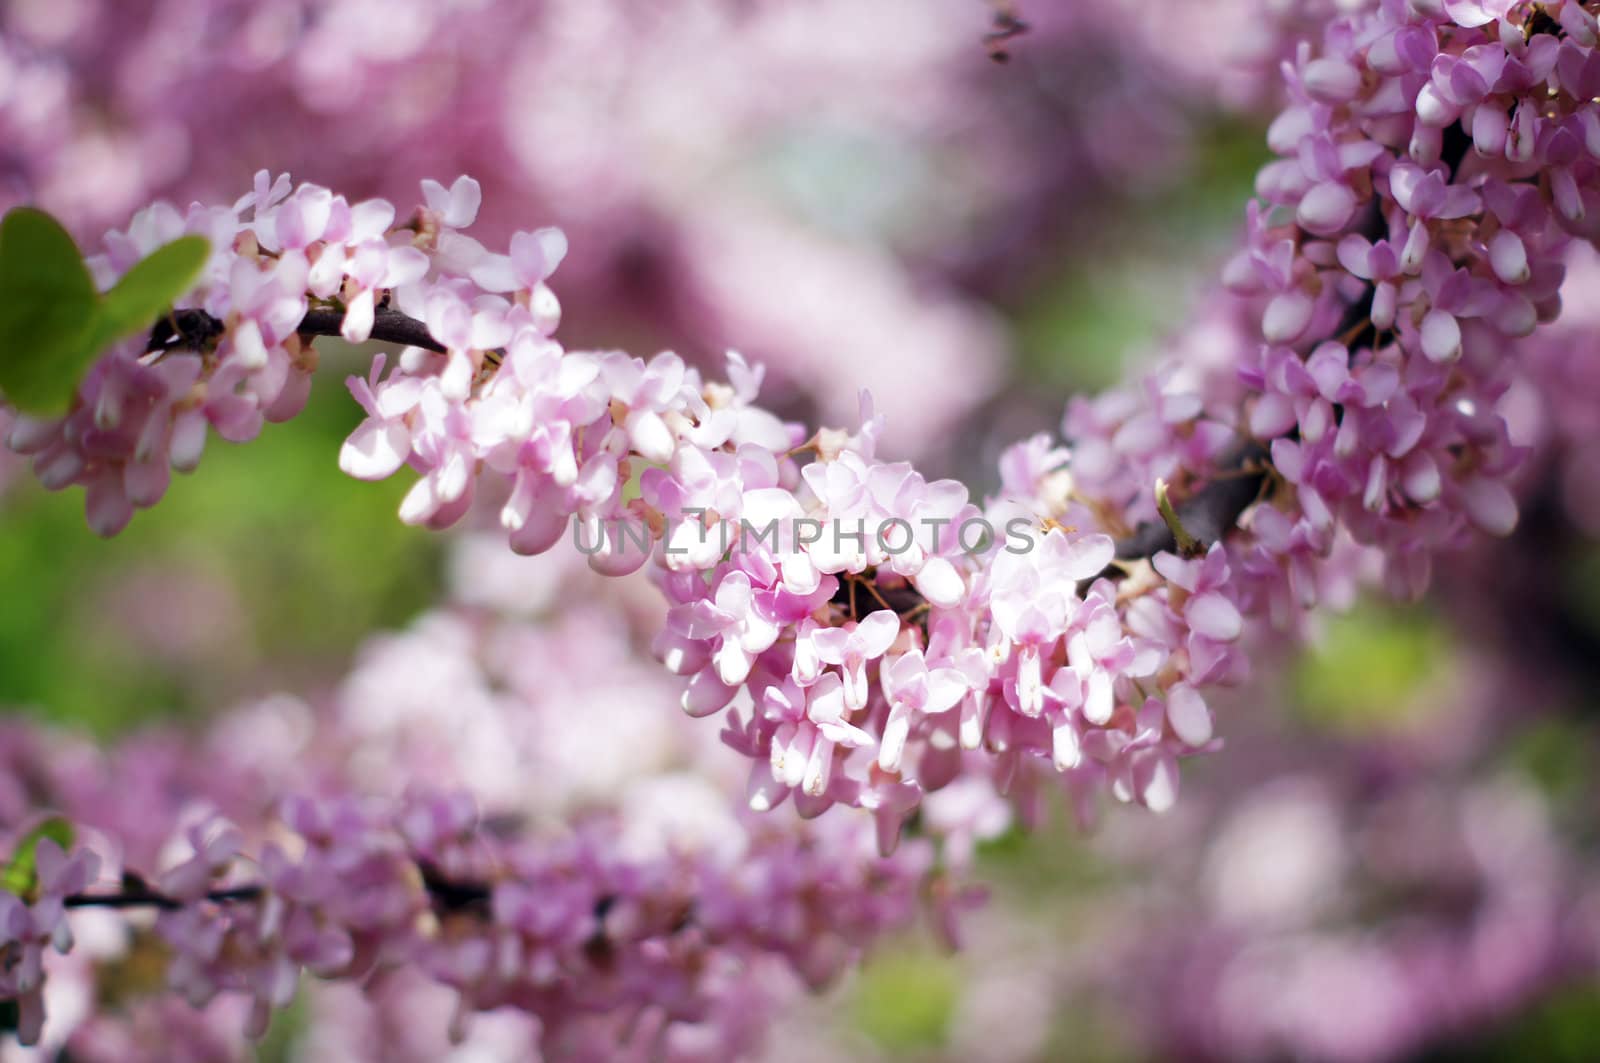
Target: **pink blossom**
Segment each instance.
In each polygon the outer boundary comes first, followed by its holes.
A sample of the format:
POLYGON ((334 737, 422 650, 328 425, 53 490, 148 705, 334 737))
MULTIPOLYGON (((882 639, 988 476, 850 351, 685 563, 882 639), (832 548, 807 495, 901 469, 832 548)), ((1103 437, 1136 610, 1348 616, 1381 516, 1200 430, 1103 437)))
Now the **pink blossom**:
POLYGON ((844 626, 818 629, 811 634, 810 642, 821 662, 838 667, 843 680, 846 707, 853 712, 867 706, 869 692, 866 665, 886 654, 900 630, 900 619, 890 610, 878 610, 870 613, 858 623, 853 622, 844 626))

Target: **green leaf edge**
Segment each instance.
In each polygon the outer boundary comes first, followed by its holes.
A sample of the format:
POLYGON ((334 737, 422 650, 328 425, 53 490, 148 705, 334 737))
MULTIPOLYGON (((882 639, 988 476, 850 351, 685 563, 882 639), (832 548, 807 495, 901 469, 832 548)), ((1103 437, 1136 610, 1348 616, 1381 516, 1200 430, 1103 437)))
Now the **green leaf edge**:
POLYGON ((75 839, 75 832, 71 823, 62 816, 50 816, 34 826, 19 842, 0 877, 0 889, 24 900, 31 900, 37 885, 37 847, 41 840, 49 838, 66 851, 70 849, 75 839))
MULTIPOLYGON (((33 207, 16 207, 0 218, 0 264, 8 254, 35 254, 39 237, 70 248, 77 269, 67 268, 82 279, 82 292, 86 296, 85 319, 74 335, 38 338, 32 343, 24 343, 30 356, 60 365, 62 374, 29 380, 24 377, 13 378, 25 387, 4 389, 4 399, 24 413, 40 416, 60 416, 68 410, 85 372, 99 354, 119 340, 153 326, 177 298, 193 287, 210 256, 210 241, 191 233, 161 246, 135 264, 103 295, 96 293, 86 263, 68 231, 49 213, 33 207), (36 225, 26 253, 16 246, 24 239, 18 226, 36 225)), ((0 358, 16 357, 13 351, 0 350, 0 358)))

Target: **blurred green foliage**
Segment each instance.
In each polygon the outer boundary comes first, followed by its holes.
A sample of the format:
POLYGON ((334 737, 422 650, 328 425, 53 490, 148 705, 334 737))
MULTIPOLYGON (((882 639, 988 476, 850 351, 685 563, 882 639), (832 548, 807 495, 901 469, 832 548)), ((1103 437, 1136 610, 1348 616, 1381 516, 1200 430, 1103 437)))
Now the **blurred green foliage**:
POLYGON ((1416 1057, 1415 1063, 1490 1063, 1494 1061, 1539 1061, 1543 1063, 1589 1063, 1600 1058, 1600 984, 1590 983, 1552 994, 1534 1002, 1524 1011, 1511 1017, 1498 1029, 1463 1037, 1460 1041, 1424 1052, 1416 1057))
MULTIPOLYGON (((401 525, 394 515, 410 477, 366 485, 338 471, 337 448, 361 415, 338 380, 365 361, 331 345, 305 414, 240 448, 212 439, 198 473, 175 481, 167 498, 108 543, 85 527, 80 489, 49 495, 21 475, 0 504, 0 578, 9 593, 0 612, 0 701, 109 736, 157 716, 213 712, 235 698, 282 689, 304 692, 338 676, 358 643, 374 631, 399 625, 435 599, 441 587, 441 537, 401 525), (187 574, 203 593, 188 596, 173 574, 187 574)), ((1152 344, 1181 321, 1205 260, 1223 254, 1265 154, 1260 129, 1222 122, 1198 137, 1184 175, 1152 195, 1111 206, 1122 218, 1102 241, 1064 241, 1053 264, 1006 307, 1017 342, 1020 385, 1050 401, 1115 383, 1127 358, 1152 344)), ((1457 654, 1441 619, 1421 608, 1364 603, 1345 616, 1328 616, 1325 638, 1293 668, 1291 710, 1309 726, 1358 737, 1405 727, 1434 704, 1423 695, 1457 654)), ((980 847, 977 878, 996 885, 998 906, 1030 913, 1042 937, 1067 940, 1096 899, 1122 887, 1136 871, 1095 854, 1054 796, 1049 825, 1032 834, 1016 829, 980 847)), ((912 180, 934 181, 892 146, 864 144, 841 133, 836 141, 778 146, 759 178, 780 184, 800 214, 856 238, 915 229, 892 190, 912 180)), ((946 1048, 968 961, 934 951, 919 937, 873 957, 846 986, 850 1022, 889 1056, 936 1056, 946 1048)), ((1600 1059, 1600 987, 1587 987, 1538 1002, 1500 1029, 1429 1057, 1439 1059, 1600 1059)), ((1532 726, 1512 745, 1508 760, 1555 796, 1589 785, 1595 735, 1564 718, 1532 726)), ((1138 1030, 1118 1029, 1119 1007, 1078 998, 1060 1001, 1044 1059, 1137 1058, 1138 1030)), ((1574 600, 1600 632, 1599 550, 1574 575, 1574 600)), ((275 1021, 258 1059, 287 1059, 304 1014, 304 999, 275 1021)), ((1197 763, 1185 767, 1185 784, 1225 767, 1197 763)))
POLYGON ((1439 621, 1422 606, 1397 606, 1368 601, 1347 613, 1328 615, 1323 636, 1297 660, 1294 671, 1295 710, 1301 718, 1318 727, 1341 732, 1374 733, 1404 729, 1434 705, 1418 695, 1450 665, 1451 641, 1439 621))
POLYGON ((32 900, 38 881, 37 848, 42 840, 49 839, 64 851, 71 849, 75 835, 72 824, 59 816, 48 818, 36 825, 19 840, 7 858, 4 869, 0 871, 0 889, 14 896, 32 900))
POLYGON ((233 698, 285 689, 304 692, 320 679, 337 675, 360 640, 374 630, 401 623, 432 600, 440 587, 439 537, 402 525, 394 516, 409 477, 372 485, 352 480, 337 467, 339 445, 361 416, 339 380, 356 362, 335 352, 320 374, 306 411, 289 425, 268 425, 258 440, 240 447, 212 438, 196 473, 176 478, 166 498, 110 542, 97 538, 85 525, 80 488, 49 495, 21 474, 0 507, 0 581, 8 590, 0 615, 0 704, 22 706, 49 718, 109 736, 158 715, 214 711, 233 698))
POLYGON ((1531 779, 1552 799, 1570 799, 1592 783, 1592 766, 1595 761, 1595 738, 1591 727, 1581 724, 1575 716, 1563 715, 1535 721, 1513 736, 1508 755, 1509 762, 1531 779))
POLYGON ((1004 834, 978 845, 978 869, 975 876, 981 882, 992 883, 1005 891, 1003 902, 1007 907, 1058 907, 1063 900, 1076 896, 1089 896, 1115 887, 1129 872, 1099 857, 1085 836, 1073 822, 1062 793, 1050 793, 1045 796, 1050 809, 1044 824, 1034 832, 1014 823, 1004 834))
POLYGON ((1184 320, 1206 260, 1221 257, 1241 223, 1243 205, 1253 193, 1254 175, 1268 156, 1261 130, 1251 125, 1223 121, 1197 132, 1183 180, 1162 186, 1158 194, 1124 205, 1120 225, 1099 227, 1098 238, 1087 244, 1072 241, 1061 249, 1061 258, 1011 310, 1022 374, 1034 385, 1052 395, 1099 390, 1119 382, 1127 357, 1140 353, 1184 320))
POLYGON ((957 959, 906 943, 898 949, 882 951, 864 965, 852 983, 850 1000, 857 1026, 884 1050, 896 1054, 910 1054, 934 1050, 945 1044, 951 1015, 959 997, 961 978, 957 959))
POLYGON ((305 1048, 298 1043, 300 1035, 308 1024, 310 1007, 305 989, 306 976, 302 975, 299 986, 293 999, 288 1006, 274 1015, 265 1035, 261 1042, 254 1046, 254 1057, 257 1063, 288 1063, 292 1060, 308 1058, 305 1048))
POLYGON ((1566 577, 1562 584, 1563 598, 1562 604, 1587 634, 1600 641, 1600 544, 1588 543, 1585 548, 1572 551, 1563 561, 1566 577))

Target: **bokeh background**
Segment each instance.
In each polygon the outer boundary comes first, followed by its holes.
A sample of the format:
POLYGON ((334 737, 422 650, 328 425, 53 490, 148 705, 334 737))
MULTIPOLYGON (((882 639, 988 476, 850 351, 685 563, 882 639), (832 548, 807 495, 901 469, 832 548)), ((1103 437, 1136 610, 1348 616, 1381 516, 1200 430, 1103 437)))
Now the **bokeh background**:
MULTIPOLYGON (((982 44, 995 9, 979 0, 448 1, 6 0, 0 3, 0 206, 36 201, 63 216, 86 245, 152 197, 232 199, 261 167, 410 206, 420 178, 472 173, 486 188, 480 239, 552 223, 568 230, 573 252, 556 277, 566 344, 673 350, 711 367, 730 346, 769 366, 769 401, 797 419, 847 423, 865 386, 889 420, 885 450, 986 491, 1000 447, 1038 431, 1058 431, 1064 406, 1163 356, 1206 357, 1217 272, 1239 231, 1279 92, 1274 69, 1326 12, 1317 0, 1027 1, 1014 5, 1031 26, 995 63, 982 44)), ((784 1020, 769 1042, 773 1060, 1600 1059, 1600 880, 1595 667, 1600 658, 1599 472, 1587 453, 1600 412, 1573 383, 1571 352, 1596 345, 1580 320, 1535 353, 1515 411, 1530 459, 1517 535, 1441 566, 1429 601, 1400 607, 1363 593, 1306 632, 1309 649, 1267 656, 1219 714, 1227 752, 1185 766, 1183 801, 1169 815, 1115 808, 1089 826, 1054 808, 1042 828, 984 844, 976 868, 993 892, 953 954, 914 934, 784 1020)), ((330 342, 307 413, 242 448, 215 441, 201 469, 109 543, 88 532, 76 494, 45 494, 14 457, 0 472, 0 700, 10 711, 105 743, 213 724, 219 713, 291 692, 301 706, 350 700, 352 666, 386 650, 420 672, 448 602, 560 626, 576 608, 630 662, 647 657, 638 596, 575 574, 570 559, 489 560, 478 541, 406 529, 393 516, 405 482, 359 483, 340 474, 335 455, 360 413, 339 382, 371 356, 330 342)), ((357 1005, 334 992, 301 1001, 258 1052, 262 1059, 341 1058, 335 1031, 357 1005)), ((610 699, 675 712, 670 691, 644 683, 610 699)), ((461 706, 447 695, 429 709, 447 729, 461 706)), ((425 1034, 383 1033, 429 1059, 425 1034)), ((543 676, 584 697, 581 675, 543 676)), ((404 1025, 406 1007, 362 1021, 404 1025)))

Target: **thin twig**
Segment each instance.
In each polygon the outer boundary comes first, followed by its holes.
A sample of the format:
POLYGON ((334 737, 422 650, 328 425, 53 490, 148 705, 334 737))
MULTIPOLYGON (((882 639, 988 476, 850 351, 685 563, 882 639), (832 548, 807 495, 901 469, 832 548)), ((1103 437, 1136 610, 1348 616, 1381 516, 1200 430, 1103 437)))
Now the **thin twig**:
MULTIPOLYGON (((135 908, 153 908, 165 911, 180 910, 186 902, 151 887, 141 876, 132 873, 123 875, 121 889, 116 892, 85 892, 66 896, 61 902, 65 908, 101 908, 119 910, 135 908)), ((444 910, 459 910, 486 904, 491 896, 491 888, 486 884, 474 882, 457 882, 449 879, 429 863, 419 862, 417 866, 425 888, 436 905, 444 910)), ((267 889, 259 883, 209 890, 202 899, 216 904, 245 903, 261 900, 267 889)))
POLYGON ((991 0, 994 11, 992 19, 992 29, 984 35, 983 42, 991 59, 998 63, 1009 62, 1010 54, 1005 45, 1029 31, 1029 25, 1017 15, 1015 0, 991 0))
MULTIPOLYGON (((157 351, 179 346, 198 347, 226 331, 223 322, 203 310, 187 309, 176 311, 156 324, 149 338, 147 350, 157 351)), ((389 306, 375 309, 370 339, 417 347, 444 354, 446 348, 430 334, 425 323, 389 306)), ((308 336, 340 336, 345 312, 337 308, 316 307, 309 310, 296 328, 297 334, 308 336)))

